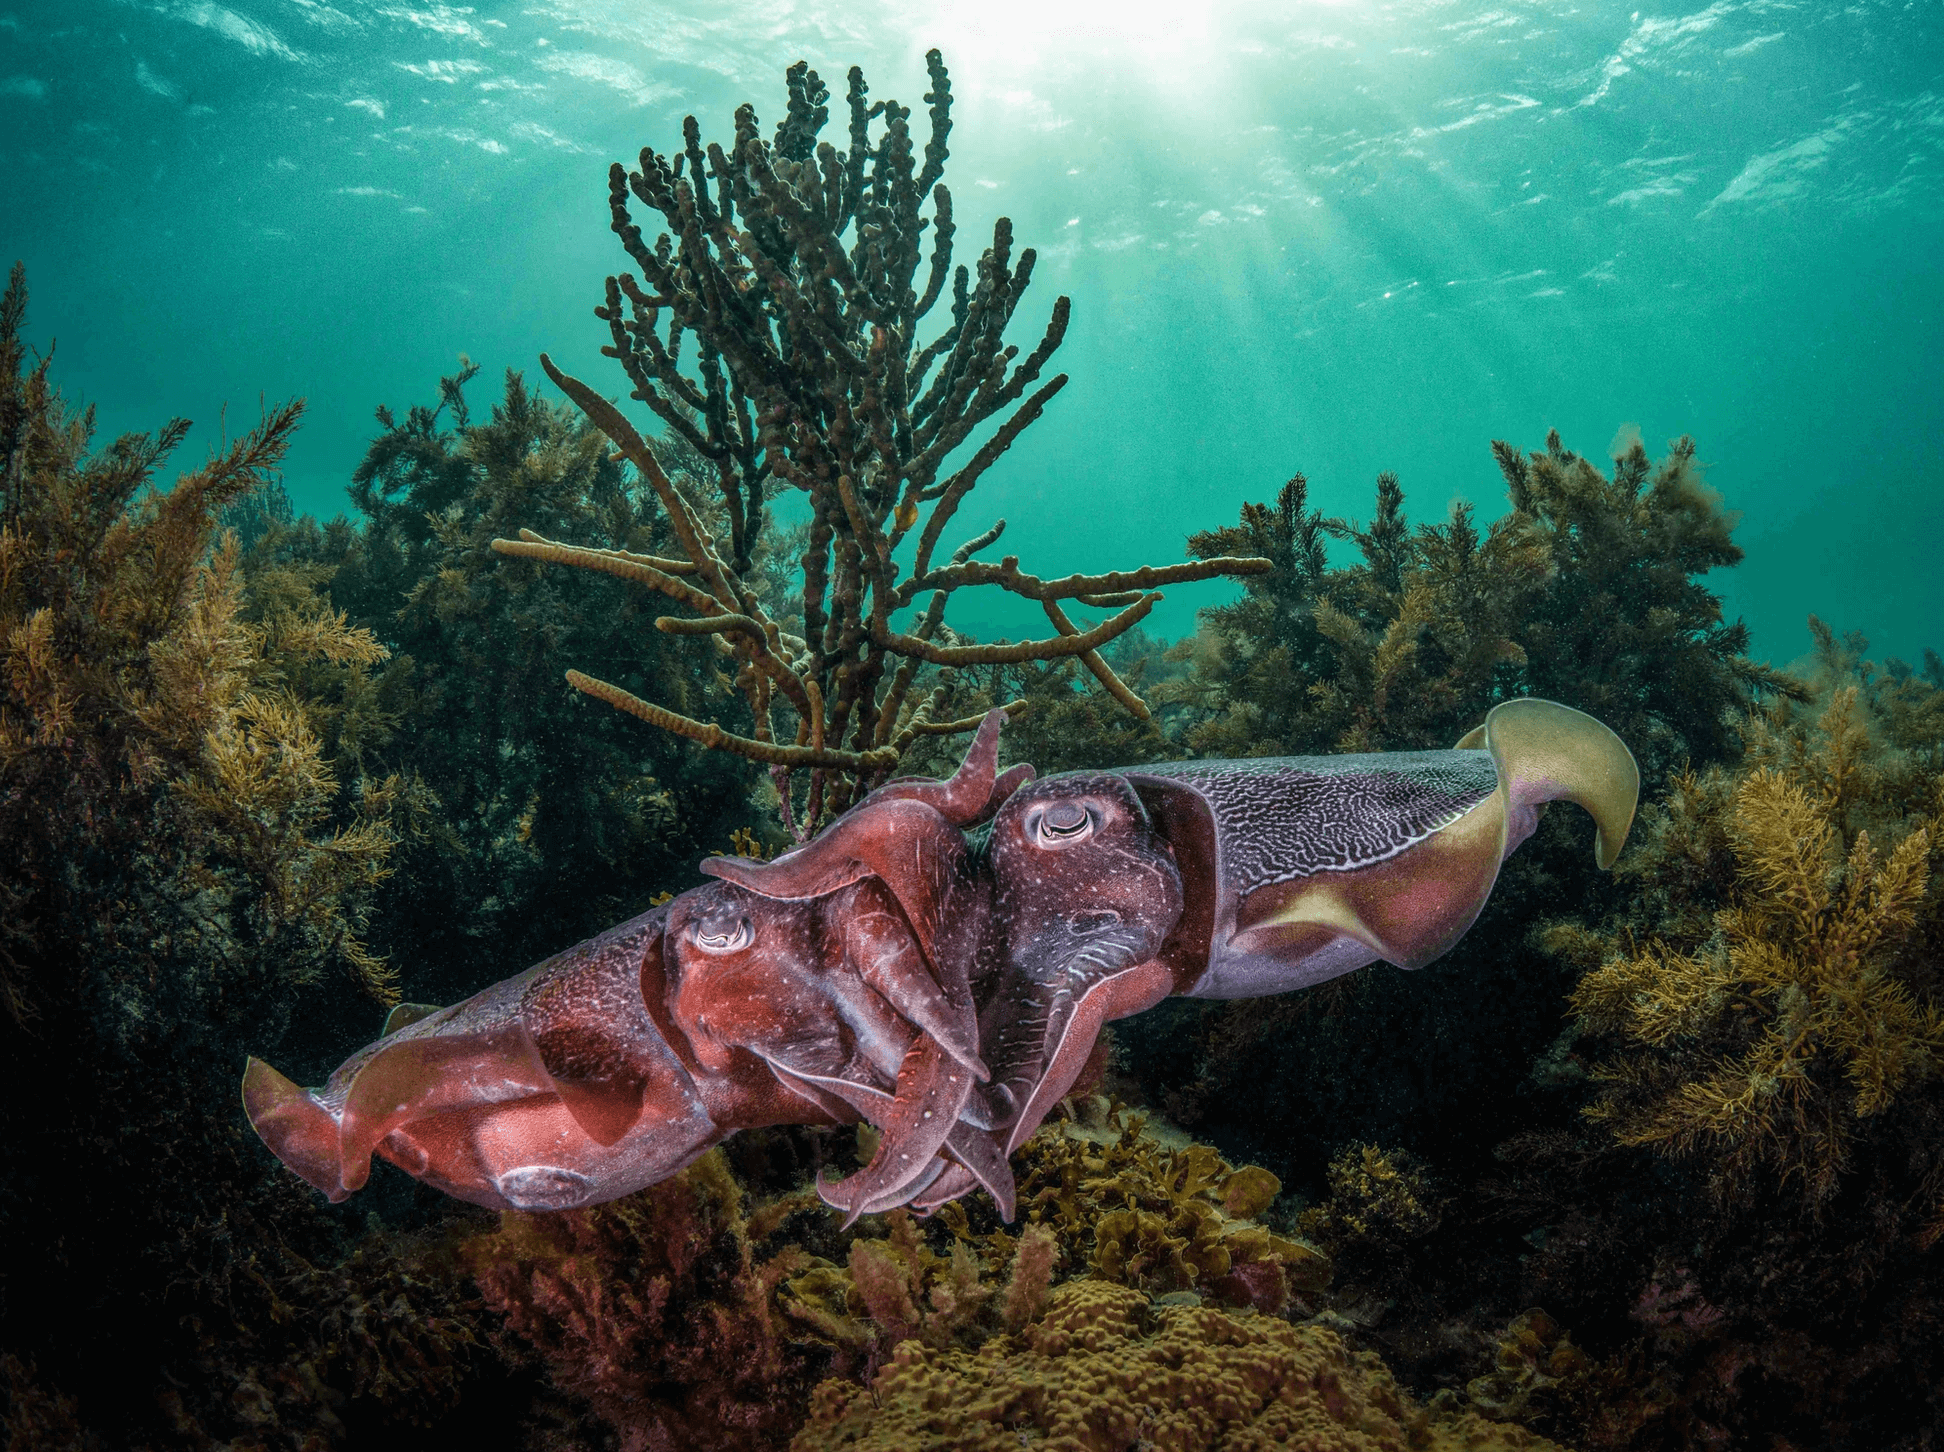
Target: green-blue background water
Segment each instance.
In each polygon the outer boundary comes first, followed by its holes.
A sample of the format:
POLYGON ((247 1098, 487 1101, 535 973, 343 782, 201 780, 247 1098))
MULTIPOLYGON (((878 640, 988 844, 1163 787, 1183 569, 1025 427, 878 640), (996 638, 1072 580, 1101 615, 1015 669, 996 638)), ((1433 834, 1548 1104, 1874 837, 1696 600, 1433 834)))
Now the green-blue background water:
MULTIPOLYGON (((0 9, 0 252, 28 263, 35 336, 58 335, 61 377, 114 431, 192 416, 198 445, 255 416, 259 397, 311 400, 287 480, 298 507, 333 514, 381 405, 427 401, 458 355, 533 372, 541 348, 610 392, 622 386, 589 310, 623 255, 607 228, 606 164, 676 142, 684 112, 721 139, 739 101, 778 117, 783 66, 804 57, 841 93, 845 66, 863 64, 875 94, 922 106, 924 49, 943 48, 958 98, 947 178, 957 197, 962 261, 1002 212, 1043 261, 1015 340, 1029 346, 1057 291, 1074 296, 1074 325, 1056 362, 1074 382, 959 516, 967 534, 1002 514, 1029 568, 1064 570, 1179 558, 1184 533, 1226 522, 1300 468, 1325 511, 1366 515, 1376 472, 1396 469, 1420 518, 1466 497, 1489 519, 1505 507, 1489 439, 1538 446, 1548 426, 1596 456, 1629 423, 1651 447, 1688 431, 1741 524, 1748 563, 1716 584, 1755 630, 1755 654, 1784 662, 1805 648, 1808 610, 1907 659, 1934 643, 1944 502, 1940 215, 1944 210, 1944 10, 1934 3, 1485 3, 1172 5, 1142 0, 1008 0, 960 6, 580 0, 453 6, 425 0, 67 0, 0 9)), ((1178 634, 1224 586, 1175 589, 1151 625, 1178 634)), ((1031 617, 967 598, 954 618, 979 633, 1030 629, 1031 617)))

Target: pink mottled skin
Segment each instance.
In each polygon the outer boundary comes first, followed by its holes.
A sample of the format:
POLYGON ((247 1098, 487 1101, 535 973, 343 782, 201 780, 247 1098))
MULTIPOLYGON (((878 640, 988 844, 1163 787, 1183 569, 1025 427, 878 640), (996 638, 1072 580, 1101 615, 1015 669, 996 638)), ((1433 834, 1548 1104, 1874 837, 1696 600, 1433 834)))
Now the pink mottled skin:
POLYGON ((1177 993, 1220 998, 1287 992, 1381 959, 1412 969, 1439 957, 1476 919, 1504 859, 1530 832, 1543 803, 1566 797, 1595 815, 1600 865, 1610 866, 1630 826, 1639 777, 1625 745, 1591 718, 1549 702, 1510 701, 1450 752, 1168 764, 1033 780, 1030 766, 996 771, 1001 712, 989 713, 952 779, 891 781, 811 841, 772 860, 711 858, 701 868, 713 881, 448 1009, 399 1008, 382 1036, 309 1091, 252 1058, 242 1088, 251 1124, 287 1166, 336 1201, 364 1185, 374 1153, 450 1194, 491 1208, 560 1209, 612 1199, 671 1175, 739 1128, 869 1121, 882 1132, 869 1165, 819 1191, 851 1217, 908 1203, 923 1212, 982 1186, 1010 1220, 1015 1189, 1007 1160, 1076 1084, 1104 1026, 1177 993), (992 822, 980 848, 966 833, 992 822))

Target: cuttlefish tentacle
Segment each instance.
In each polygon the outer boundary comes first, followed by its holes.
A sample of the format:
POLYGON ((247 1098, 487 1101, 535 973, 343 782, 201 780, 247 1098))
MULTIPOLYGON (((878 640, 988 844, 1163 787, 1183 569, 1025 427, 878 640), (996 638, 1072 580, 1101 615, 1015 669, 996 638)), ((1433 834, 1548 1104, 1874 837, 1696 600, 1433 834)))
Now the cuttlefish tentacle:
POLYGON ((991 1076, 978 1051, 978 1025, 969 985, 963 971, 948 974, 949 989, 933 977, 902 917, 880 911, 850 916, 843 926, 846 955, 866 983, 910 1022, 933 1037, 956 1060, 982 1081, 991 1076))
POLYGON ((861 924, 855 937, 846 932, 847 944, 860 952, 859 970, 868 970, 889 998, 911 1004, 913 1021, 936 1035, 951 1052, 983 1079, 969 976, 970 944, 982 924, 988 897, 983 885, 970 871, 964 837, 938 811, 920 801, 894 798, 852 811, 811 843, 768 862, 742 858, 713 858, 702 863, 703 872, 775 902, 804 902, 826 897, 872 877, 887 886, 909 929, 892 923, 861 924), (915 938, 919 953, 910 955, 895 945, 900 937, 915 938))

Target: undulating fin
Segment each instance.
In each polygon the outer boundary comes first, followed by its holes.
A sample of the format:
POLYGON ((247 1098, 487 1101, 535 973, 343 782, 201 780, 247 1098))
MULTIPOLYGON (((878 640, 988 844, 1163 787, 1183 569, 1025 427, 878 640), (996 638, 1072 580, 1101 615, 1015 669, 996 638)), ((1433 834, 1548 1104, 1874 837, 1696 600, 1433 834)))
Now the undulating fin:
MULTIPOLYGON (((1596 860, 1601 869, 1611 869, 1626 841, 1637 804, 1640 774, 1632 754, 1616 734, 1593 716, 1553 702, 1529 698, 1504 703, 1490 711, 1485 722, 1458 742, 1458 749, 1485 749, 1490 751, 1512 814, 1531 814, 1536 805, 1555 800, 1571 800, 1594 818, 1596 860)), ((1509 821, 1507 852, 1532 830, 1530 821, 1509 821)))
POLYGON ((250 1057, 242 1083, 242 1100, 247 1118, 261 1139, 282 1163, 337 1204, 352 1193, 343 1183, 338 1122, 312 1095, 260 1059, 250 1057))
POLYGON ((381 1030, 381 1037, 391 1035, 399 1030, 441 1011, 440 1006, 420 1003, 399 1003, 392 1008, 387 1015, 381 1030))

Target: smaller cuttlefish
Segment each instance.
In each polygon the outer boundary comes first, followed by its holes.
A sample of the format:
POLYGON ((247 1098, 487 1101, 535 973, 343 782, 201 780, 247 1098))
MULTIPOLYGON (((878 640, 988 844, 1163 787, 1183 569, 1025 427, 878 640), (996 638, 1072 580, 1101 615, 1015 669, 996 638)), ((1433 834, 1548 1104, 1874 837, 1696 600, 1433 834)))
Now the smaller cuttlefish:
POLYGON ((1598 865, 1611 867, 1632 823, 1639 773, 1623 742, 1594 718, 1548 701, 1507 701, 1450 751, 1174 763, 1033 779, 1030 766, 995 772, 1001 712, 988 715, 954 778, 888 783, 811 842, 772 861, 715 857, 702 866, 715 881, 450 1009, 395 1009, 386 1037, 349 1059, 322 1089, 303 1090, 254 1059, 244 1077, 244 1104, 257 1131, 285 1163, 335 1200, 363 1185, 373 1152, 459 1197, 494 1206, 561 1208, 610 1199, 670 1175, 735 1130, 765 1124, 871 1122, 883 1132, 867 1167, 819 1190, 852 1216, 908 1203, 922 1212, 983 1186, 1010 1220, 1014 1187, 1007 1160, 1074 1085, 1104 1025, 1175 994, 1228 999, 1293 991, 1380 960, 1415 969, 1445 953, 1479 916, 1504 858, 1532 833, 1544 803, 1570 799, 1594 816, 1598 865))
MULTIPOLYGON (((969 1102, 974 1084, 990 1076, 977 1051, 977 1014, 965 971, 988 910, 989 886, 973 871, 963 829, 981 824, 1032 770, 995 771, 1001 712, 988 717, 954 778, 890 782, 805 847, 760 866, 771 891, 754 894, 729 879, 708 883, 453 1006, 401 1005, 389 1015, 381 1038, 344 1062, 321 1088, 304 1089, 253 1057, 242 1081, 244 1109, 260 1137, 285 1164, 335 1203, 366 1184, 373 1154, 456 1197, 492 1208, 563 1209, 611 1200, 672 1175, 736 1130, 778 1124, 874 1123, 882 1132, 873 1161, 851 1179, 820 1188, 853 1215, 905 1203, 910 1168, 934 1178, 947 1162, 987 1189, 1010 1219, 1014 1187, 1005 1154, 969 1102)), ((716 859, 703 867, 732 880, 743 859, 716 859)))

